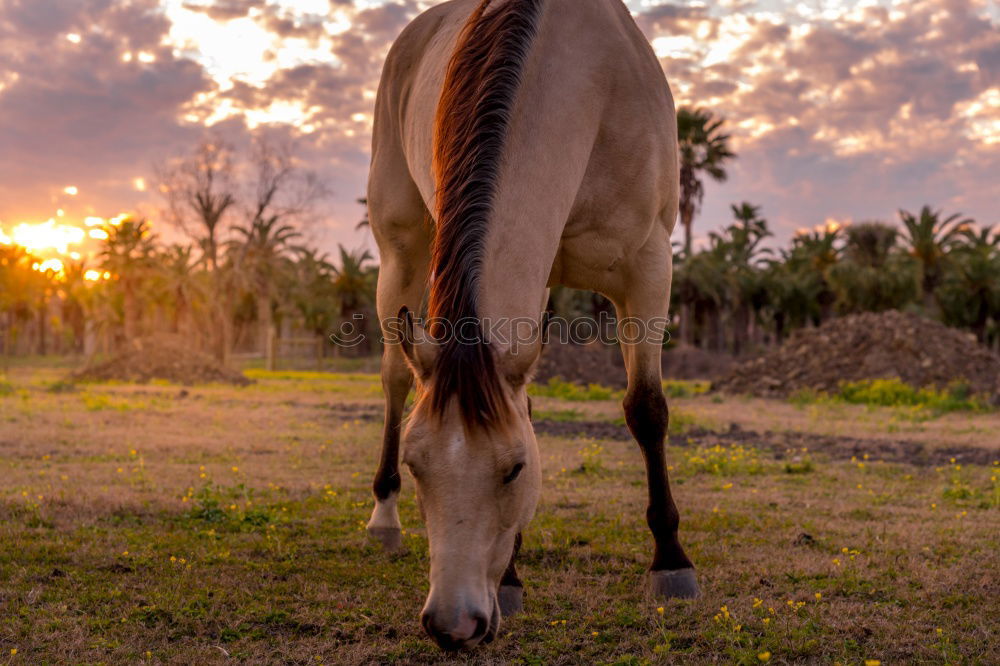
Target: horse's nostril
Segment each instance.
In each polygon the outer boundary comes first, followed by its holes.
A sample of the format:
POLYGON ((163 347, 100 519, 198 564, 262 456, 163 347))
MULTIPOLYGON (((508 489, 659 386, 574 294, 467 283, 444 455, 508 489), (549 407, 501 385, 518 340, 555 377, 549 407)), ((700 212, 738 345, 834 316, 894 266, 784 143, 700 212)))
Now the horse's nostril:
POLYGON ((428 612, 421 615, 421 623, 427 633, 443 650, 457 650, 467 646, 476 644, 486 636, 489 630, 489 619, 481 613, 463 614, 464 618, 457 626, 445 628, 438 626, 432 613, 428 612))
POLYGON ((468 640, 473 641, 481 639, 486 633, 489 628, 489 620, 484 614, 475 614, 476 626, 476 630, 472 637, 468 640))

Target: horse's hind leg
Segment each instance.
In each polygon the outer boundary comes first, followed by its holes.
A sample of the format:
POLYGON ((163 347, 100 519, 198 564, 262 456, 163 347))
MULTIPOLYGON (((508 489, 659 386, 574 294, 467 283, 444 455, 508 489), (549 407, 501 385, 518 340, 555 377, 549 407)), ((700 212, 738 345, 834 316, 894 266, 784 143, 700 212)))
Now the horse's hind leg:
MULTIPOLYGON (((372 227, 380 248, 381 260, 377 292, 377 311, 386 342, 383 352, 381 374, 385 403, 385 415, 380 462, 373 483, 375 507, 367 528, 369 534, 381 542, 387 550, 394 551, 401 547, 401 526, 397 506, 401 485, 399 470, 400 431, 405 402, 413 381, 412 372, 407 364, 399 343, 394 341, 402 330, 393 322, 404 305, 415 311, 419 311, 425 288, 429 263, 430 241, 426 209, 411 197, 411 205, 404 207, 370 203, 372 227), (399 216, 401 209, 409 214, 399 216)), ((407 189, 398 178, 394 196, 407 189)), ((370 202, 381 201, 370 196, 370 202)))
POLYGON ((640 263, 642 274, 628 281, 620 299, 615 299, 620 318, 619 337, 625 359, 628 383, 624 406, 626 422, 641 449, 646 466, 649 501, 646 520, 656 542, 651 571, 652 592, 657 595, 678 598, 695 598, 699 593, 693 567, 678 540, 679 513, 672 497, 666 468, 665 445, 668 423, 668 408, 662 389, 660 358, 668 308, 671 260, 669 244, 664 252, 654 252, 640 263))

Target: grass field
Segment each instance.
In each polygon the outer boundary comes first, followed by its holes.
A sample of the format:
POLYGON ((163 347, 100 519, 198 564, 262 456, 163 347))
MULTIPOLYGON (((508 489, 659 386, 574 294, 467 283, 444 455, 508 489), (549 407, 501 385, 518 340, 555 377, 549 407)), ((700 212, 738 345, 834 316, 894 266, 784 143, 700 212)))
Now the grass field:
MULTIPOLYGON (((246 388, 62 384, 57 367, 14 366, 0 390, 0 664, 262 663, 317 664, 460 662, 547 664, 734 663, 998 663, 1000 649, 1000 464, 969 452, 1000 456, 1000 418, 988 411, 917 415, 910 409, 800 400, 796 404, 704 394, 700 388, 670 387, 672 414, 671 476, 682 515, 682 540, 698 569, 704 596, 696 601, 662 603, 644 594, 644 574, 652 542, 644 523, 645 479, 637 446, 617 436, 541 435, 545 483, 539 511, 526 536, 519 567, 526 584, 525 613, 505 622, 497 641, 473 653, 445 656, 423 635, 417 617, 427 591, 427 545, 407 478, 402 499, 405 551, 389 557, 365 538, 381 422, 379 381, 371 374, 252 373, 258 383, 246 388), (925 466, 879 460, 883 445, 904 439, 929 451, 925 466), (738 440, 722 436, 733 422, 743 434, 738 440), (791 430, 800 446, 781 449, 791 430)), ((542 387, 534 398, 539 425, 611 433, 621 417, 616 395, 599 391, 563 392, 542 387)))

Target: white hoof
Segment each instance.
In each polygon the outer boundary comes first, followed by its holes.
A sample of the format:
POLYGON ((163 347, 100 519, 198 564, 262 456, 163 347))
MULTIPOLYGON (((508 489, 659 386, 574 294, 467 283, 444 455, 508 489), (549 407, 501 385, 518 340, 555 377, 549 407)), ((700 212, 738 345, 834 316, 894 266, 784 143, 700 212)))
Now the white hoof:
POLYGON ((392 552, 399 550, 402 546, 401 527, 397 506, 398 493, 391 495, 383 501, 377 499, 372 516, 367 526, 368 534, 379 541, 387 551, 392 552))

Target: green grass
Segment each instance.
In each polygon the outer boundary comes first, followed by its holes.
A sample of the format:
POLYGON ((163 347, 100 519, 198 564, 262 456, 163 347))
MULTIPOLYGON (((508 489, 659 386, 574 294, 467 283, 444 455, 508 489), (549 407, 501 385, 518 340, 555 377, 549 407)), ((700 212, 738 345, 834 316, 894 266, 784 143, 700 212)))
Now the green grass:
MULTIPOLYGON (((699 439, 668 449, 669 472, 682 517, 681 540, 698 568, 703 598, 663 603, 646 595, 643 576, 653 550, 645 519, 645 472, 635 443, 542 436, 543 497, 524 542, 518 569, 526 585, 525 613, 505 621, 497 641, 470 654, 447 657, 424 636, 417 617, 427 593, 428 544, 408 474, 400 501, 406 549, 389 556, 368 540, 363 529, 372 509, 370 482, 378 457, 379 423, 351 418, 347 405, 376 404, 377 376, 297 373, 258 374, 252 387, 198 386, 182 399, 175 388, 91 384, 75 393, 49 392, 50 372, 9 376, 15 394, 0 402, 0 663, 198 663, 380 664, 387 663, 636 664, 758 663, 768 653, 771 663, 990 663, 999 646, 994 623, 999 608, 990 582, 1000 578, 1000 466, 951 464, 935 469, 868 461, 832 462, 819 451, 794 451, 775 459, 767 441, 717 447, 699 439)), ((555 403, 546 417, 588 420, 584 412, 618 413, 619 395, 575 409, 555 403)), ((671 418, 704 424, 707 401, 691 400, 671 418)))
POLYGON ((663 380, 663 387, 664 392, 668 398, 682 398, 703 395, 709 391, 711 383, 707 381, 689 380, 663 380))
POLYGON ((596 384, 582 385, 552 377, 546 384, 531 384, 528 389, 529 395, 533 396, 555 398, 570 401, 602 401, 613 400, 620 401, 624 396, 624 391, 616 390, 596 384))
POLYGON ((544 420, 562 422, 577 422, 584 421, 588 419, 587 415, 578 410, 572 409, 558 409, 554 410, 534 409, 532 416, 534 420, 544 420))
POLYGON ((826 404, 837 403, 896 408, 896 416, 912 420, 921 420, 953 412, 984 412, 992 410, 988 401, 981 396, 971 394, 967 385, 963 383, 955 383, 942 390, 931 388, 916 388, 898 379, 874 379, 840 383, 837 393, 831 394, 809 390, 802 390, 792 395, 789 399, 795 405, 826 404))
MULTIPOLYGON (((529 395, 553 398, 571 401, 592 401, 621 400, 624 396, 624 391, 610 388, 594 383, 586 385, 567 381, 557 378, 553 378, 544 384, 532 384, 529 388, 529 395)), ((682 380, 663 380, 663 391, 668 398, 680 398, 696 396, 706 394, 710 387, 710 383, 706 381, 682 380)))

